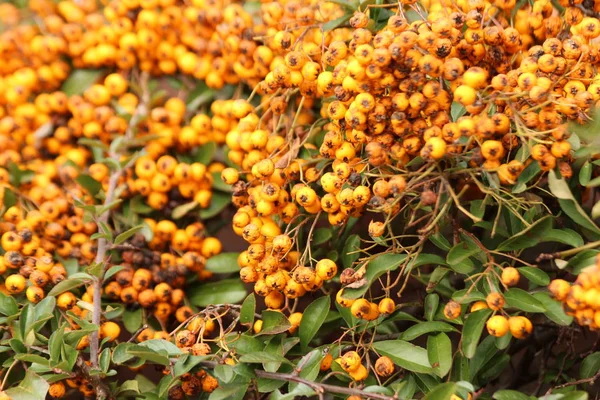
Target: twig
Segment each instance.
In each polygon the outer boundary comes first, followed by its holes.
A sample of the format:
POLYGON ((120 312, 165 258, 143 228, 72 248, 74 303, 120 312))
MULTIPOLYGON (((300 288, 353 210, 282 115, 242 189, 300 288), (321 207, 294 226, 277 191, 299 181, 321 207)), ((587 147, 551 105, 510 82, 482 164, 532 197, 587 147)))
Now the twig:
POLYGON ((576 385, 587 383, 591 383, 592 384, 594 383, 596 379, 600 378, 600 371, 593 376, 588 378, 585 378, 559 385, 554 387, 550 389, 549 390, 546 394, 547 395, 553 390, 576 385))
POLYGON ((595 241, 586 244, 582 246, 560 252, 550 253, 542 253, 537 257, 536 262, 538 262, 556 259, 560 259, 574 255, 584 250, 592 249, 600 246, 600 241, 595 241))

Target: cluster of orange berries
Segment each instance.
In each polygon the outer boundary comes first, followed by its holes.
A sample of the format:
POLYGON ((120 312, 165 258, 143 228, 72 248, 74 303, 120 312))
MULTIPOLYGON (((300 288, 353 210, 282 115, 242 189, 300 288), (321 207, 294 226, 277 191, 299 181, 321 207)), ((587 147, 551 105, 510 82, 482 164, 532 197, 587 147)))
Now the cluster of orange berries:
POLYGON ((574 283, 570 283, 562 279, 556 279, 551 282, 549 286, 549 290, 553 297, 561 302, 567 314, 573 316, 578 324, 587 327, 592 330, 596 330, 600 329, 600 258, 597 258, 595 265, 589 267, 583 270, 578 276, 574 283))
MULTIPOLYGON (((359 354, 355 351, 348 351, 338 358, 334 360, 337 363, 356 381, 362 381, 366 379, 369 373, 367 368, 365 367, 359 354)), ((380 376, 384 378, 391 376, 395 370, 395 366, 392 360, 386 356, 381 356, 376 361, 374 367, 375 372, 380 376)))
MULTIPOLYGON (((470 308, 470 312, 473 312, 485 309, 491 309, 495 314, 489 318, 486 323, 486 327, 489 334, 496 337, 502 337, 509 333, 516 339, 525 339, 533 332, 533 324, 527 317, 519 315, 515 316, 509 316, 503 309, 505 302, 504 296, 500 292, 493 291, 487 295, 485 301, 476 301, 470 308)), ((502 284, 507 287, 513 286, 517 285, 520 279, 520 273, 515 267, 505 267, 502 271, 501 278, 502 284)), ((445 305, 443 312, 445 317, 450 320, 458 318, 462 312, 462 306, 458 301, 452 300, 445 305)))

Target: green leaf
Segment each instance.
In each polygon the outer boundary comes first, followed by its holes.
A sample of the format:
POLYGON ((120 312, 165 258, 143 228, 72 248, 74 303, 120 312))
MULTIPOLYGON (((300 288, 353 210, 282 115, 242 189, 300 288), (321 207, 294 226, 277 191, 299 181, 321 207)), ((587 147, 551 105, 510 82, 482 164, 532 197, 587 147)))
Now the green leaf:
POLYGON ((462 274, 467 274, 473 271, 474 267, 473 263, 472 263, 469 258, 477 254, 482 250, 477 245, 470 241, 464 241, 452 247, 448 253, 446 259, 447 264, 455 271, 462 274))
POLYGON ((126 351, 136 345, 133 343, 124 342, 126 343, 120 343, 113 349, 112 359, 115 364, 120 365, 132 359, 134 357, 126 351))
POLYGON ((518 288, 512 288, 504 292, 504 296, 507 306, 513 308, 528 312, 545 312, 546 310, 542 303, 537 300, 534 296, 523 290, 518 288))
POLYGON ((512 193, 520 193, 527 190, 527 183, 533 179, 541 170, 538 162, 532 162, 522 171, 518 178, 516 183, 513 188, 512 193))
POLYGON ((240 357, 240 362, 249 363, 264 363, 268 362, 281 363, 291 364, 292 363, 283 356, 273 353, 261 351, 256 352, 248 353, 240 357))
POLYGON ((349 268, 353 267, 354 262, 359 259, 360 253, 359 254, 360 246, 360 239, 359 235, 355 234, 349 237, 345 243, 343 249, 341 257, 342 264, 344 268, 349 268))
POLYGON ((458 291, 455 291, 451 298, 461 304, 468 304, 472 302, 479 301, 485 301, 486 297, 484 294, 476 290, 463 289, 458 291))
POLYGON ((331 239, 333 235, 331 229, 329 228, 320 228, 315 231, 315 232, 312 238, 311 245, 316 246, 323 244, 327 242, 331 239))
POLYGON ((469 364, 469 381, 472 381, 475 377, 483 368, 498 352, 498 350, 495 344, 495 337, 491 336, 487 336, 480 344, 477 348, 476 351, 469 364))
POLYGON ((209 142, 198 148, 194 157, 194 160, 199 163, 206 165, 210 164, 215 154, 216 150, 216 142, 209 142))
POLYGON ((428 333, 435 332, 456 332, 457 330, 451 325, 445 322, 437 321, 429 321, 427 322, 422 322, 407 329, 400 335, 400 339, 408 341, 414 340, 418 337, 428 333))
POLYGON ((206 263, 206 269, 214 273, 225 274, 239 272, 240 268, 238 265, 237 259, 240 253, 229 252, 227 253, 222 253, 215 256, 209 258, 206 263))
POLYGON ((245 325, 250 327, 253 325, 255 316, 256 308, 256 299, 254 293, 250 293, 246 298, 242 304, 240 312, 240 324, 245 325))
POLYGON ((244 299, 247 293, 245 288, 239 278, 232 279, 227 279, 209 283, 194 286, 188 289, 188 294, 189 300, 194 306, 204 307, 215 304, 232 304, 237 303, 244 299))
POLYGON ((24 379, 20 383, 18 387, 12 388, 5 391, 6 394, 13 400, 45 400, 48 390, 50 385, 42 378, 30 369, 26 374, 24 379))
POLYGON ((546 286, 550 283, 550 279, 547 273, 542 270, 538 268, 532 267, 520 267, 518 269, 519 273, 525 277, 531 282, 540 286, 546 286))
POLYGON ((191 91, 189 93, 186 99, 187 109, 189 112, 193 112, 203 105, 207 103, 213 99, 216 93, 216 91, 212 89, 209 89, 205 82, 200 81, 196 87, 191 91))
POLYGON ((567 326, 571 324, 573 320, 573 316, 570 316, 565 313, 561 303, 558 301, 550 297, 548 293, 542 292, 537 292, 532 295, 546 308, 545 316, 554 322, 558 324, 563 326, 567 326))
POLYGON ((552 229, 545 233, 542 242, 557 242, 569 245, 572 247, 579 247, 584 245, 584 241, 580 234, 571 229, 565 228, 559 229, 552 229))
POLYGON ((550 190, 559 200, 561 208, 574 222, 600 236, 600 229, 582 208, 573 195, 566 181, 562 178, 558 178, 554 170, 548 172, 548 182, 550 190))
POLYGON ((348 288, 344 289, 344 297, 351 299, 355 299, 361 297, 368 289, 371 283, 385 273, 397 269, 406 258, 406 254, 397 254, 385 253, 371 260, 366 267, 366 272, 364 278, 366 282, 361 288, 348 288))
POLYGON ((21 354, 17 354, 15 355, 15 359, 28 363, 36 363, 41 365, 48 366, 49 364, 49 360, 39 355, 35 354, 29 354, 23 353, 21 354))
POLYGON ((174 208, 171 214, 171 217, 176 220, 181 218, 183 217, 198 206, 198 203, 194 201, 190 201, 192 202, 185 203, 178 206, 174 208))
POLYGON ((138 309, 133 311, 125 310, 123 314, 123 324, 126 330, 131 333, 135 333, 142 325, 143 319, 143 308, 138 309))
POLYGON ((425 298, 424 305, 424 309, 425 317, 428 321, 432 321, 434 318, 436 313, 439 306, 439 295, 436 293, 429 293, 425 298))
POLYGON ((443 383, 438 385, 431 391, 425 395, 424 400, 449 400, 453 394, 455 394, 457 387, 456 383, 450 382, 446 382, 448 383, 443 383))
POLYGON ((81 95, 89 87, 100 79, 104 72, 102 69, 75 69, 70 73, 68 78, 63 83, 60 90, 69 96, 76 95, 81 95))
POLYGON ((222 212, 231 202, 231 197, 229 194, 218 192, 214 192, 212 196, 211 202, 209 207, 205 209, 201 209, 199 212, 200 218, 204 219, 208 219, 214 217, 222 212))
POLYGON ((496 392, 495 392, 492 398, 496 400, 529 400, 529 396, 525 394, 518 391, 512 390, 501 390, 496 392))
POLYGON ((589 355, 582 361, 579 372, 579 378, 584 379, 592 377, 596 375, 600 369, 600 352, 596 352, 589 355))
POLYGON ((574 391, 566 393, 559 399, 562 400, 588 400, 589 398, 589 393, 584 391, 574 391))
POLYGON ((94 179, 90 175, 84 174, 79 174, 74 180, 92 195, 92 196, 96 196, 102 189, 102 184, 94 179))
POLYGON ((457 121, 461 116, 465 115, 466 111, 466 108, 461 104, 459 102, 453 101, 451 105, 451 110, 450 112, 452 121, 457 121))
POLYGON ((429 336, 427 342, 427 350, 428 360, 432 367, 436 375, 442 378, 448 374, 452 366, 452 344, 450 338, 444 333, 440 333, 436 335, 429 336))
POLYGON ((182 351, 173 343, 166 340, 160 339, 151 339, 145 341, 138 344, 138 346, 148 348, 156 352, 162 351, 170 356, 176 356, 182 354, 182 351))
POLYGON ((428 374, 434 372, 428 359, 427 351, 423 348, 402 340, 389 340, 374 343, 373 348, 381 354, 389 357, 397 365, 409 371, 428 374))
POLYGON ((103 278, 104 281, 108 281, 111 277, 115 275, 126 267, 122 266, 124 265, 115 265, 108 269, 103 278))
POLYGON ((330 308, 330 296, 324 296, 314 301, 305 309, 299 328, 300 345, 304 348, 309 344, 321 327, 326 318, 330 308))
MULTIPOLYGON (((327 22, 322 25, 322 28, 323 32, 328 32, 339 27, 344 25, 348 22, 351 17, 351 15, 347 13, 342 16, 333 20, 327 22)), ((331 2, 333 0, 327 0, 331 2)))
POLYGON ((465 320, 462 333, 462 340, 461 344, 463 353, 469 359, 473 357, 477 348, 484 326, 492 311, 488 309, 482 309, 468 314, 465 320))
POLYGON ((114 242, 115 246, 123 243, 128 239, 143 229, 143 225, 140 225, 133 227, 126 231, 120 234, 115 238, 114 242))
POLYGON ((221 172, 214 172, 212 173, 213 179, 213 187, 214 189, 228 193, 232 193, 233 189, 231 185, 227 184, 223 181, 221 176, 221 172))
POLYGON ((11 296, 0 292, 0 313, 6 316, 12 316, 18 314, 18 306, 16 300, 11 296))
POLYGON ((287 318, 282 313, 277 311, 266 310, 262 312, 263 325, 261 331, 257 336, 262 335, 272 335, 285 332, 291 327, 291 324, 287 318))
POLYGON ((48 292, 48 296, 56 296, 62 293, 69 291, 85 284, 86 280, 82 279, 74 278, 70 278, 58 283, 56 286, 55 286, 48 292))
POLYGON ((429 239, 435 246, 444 251, 448 251, 452 248, 450 244, 444 235, 439 232, 435 234, 430 236, 429 235, 429 239))
POLYGON ((111 351, 109 348, 105 348, 100 355, 99 360, 99 366, 102 372, 104 373, 108 372, 110 365, 111 355, 111 351))
POLYGON ((496 249, 496 251, 507 251, 518 250, 532 247, 538 244, 552 227, 552 220, 550 216, 546 216, 519 233, 502 242, 496 249))

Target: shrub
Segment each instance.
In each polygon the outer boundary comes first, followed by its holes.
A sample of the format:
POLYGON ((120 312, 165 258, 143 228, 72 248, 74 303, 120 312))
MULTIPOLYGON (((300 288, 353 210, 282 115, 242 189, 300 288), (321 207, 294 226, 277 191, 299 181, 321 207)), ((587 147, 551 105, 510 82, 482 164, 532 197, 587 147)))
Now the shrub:
POLYGON ((594 2, 483 0, 330 1, 135 0, 34 0, 0 4, 0 149, 0 249, 1 399, 76 398, 268 398, 474 399, 519 400, 537 397, 570 400, 588 399, 600 370, 595 332, 600 326, 600 231, 595 189, 599 182, 596 106, 600 96, 598 72, 600 24, 594 2))

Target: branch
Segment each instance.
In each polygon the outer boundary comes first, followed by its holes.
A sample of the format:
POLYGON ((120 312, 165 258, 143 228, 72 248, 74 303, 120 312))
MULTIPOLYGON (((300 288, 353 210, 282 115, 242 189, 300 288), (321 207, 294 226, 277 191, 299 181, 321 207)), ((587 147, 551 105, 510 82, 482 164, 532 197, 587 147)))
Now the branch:
MULTIPOLYGON (((255 370, 256 377, 259 377, 283 381, 290 381, 307 385, 313 389, 320 396, 327 392, 334 393, 359 396, 365 399, 397 400, 397 396, 389 396, 375 393, 371 393, 358 389, 344 387, 317 382, 305 379, 291 373, 285 373, 269 372, 261 370, 255 370)), ((204 367, 212 368, 216 367, 219 363, 212 361, 205 361, 201 363, 204 367)))
POLYGON ((550 389, 547 393, 548 395, 552 390, 577 385, 586 383, 590 383, 592 384, 594 383, 596 379, 600 378, 600 371, 593 376, 588 378, 581 379, 556 386, 555 387, 550 389))

